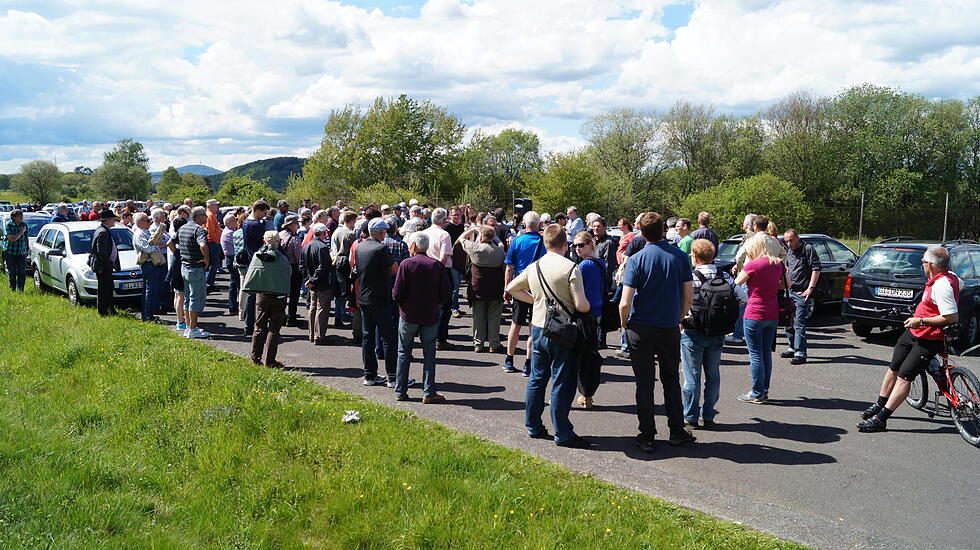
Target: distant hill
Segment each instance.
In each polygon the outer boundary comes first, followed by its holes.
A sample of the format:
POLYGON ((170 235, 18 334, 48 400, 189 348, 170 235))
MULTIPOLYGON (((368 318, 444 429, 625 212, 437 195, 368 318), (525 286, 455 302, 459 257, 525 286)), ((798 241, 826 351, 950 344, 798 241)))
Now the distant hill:
MULTIPOLYGON (((181 174, 190 173, 204 177, 217 175, 222 173, 222 171, 206 165, 188 165, 184 166, 174 168, 181 174)), ((162 177, 163 171, 149 173, 151 176, 152 183, 157 184, 162 177)))
POLYGON ((283 191, 287 185, 290 175, 294 174, 301 175, 305 159, 297 157, 276 157, 278 158, 265 159, 252 162, 232 168, 226 172, 210 176, 205 178, 213 189, 218 189, 225 178, 243 176, 258 180, 268 179, 268 185, 278 191, 283 191))

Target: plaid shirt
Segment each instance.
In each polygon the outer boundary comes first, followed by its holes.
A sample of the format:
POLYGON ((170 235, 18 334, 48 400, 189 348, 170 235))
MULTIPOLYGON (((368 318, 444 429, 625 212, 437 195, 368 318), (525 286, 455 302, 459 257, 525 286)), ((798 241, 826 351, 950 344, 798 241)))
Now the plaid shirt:
POLYGON ((10 218, 5 225, 3 241, 5 254, 12 256, 28 256, 28 233, 25 231, 21 237, 13 241, 9 241, 6 236, 15 234, 20 231, 20 226, 27 226, 23 222, 19 225, 10 218))
POLYGON ((408 247, 404 241, 396 239, 387 234, 383 243, 388 249, 396 263, 399 264, 410 257, 408 247))

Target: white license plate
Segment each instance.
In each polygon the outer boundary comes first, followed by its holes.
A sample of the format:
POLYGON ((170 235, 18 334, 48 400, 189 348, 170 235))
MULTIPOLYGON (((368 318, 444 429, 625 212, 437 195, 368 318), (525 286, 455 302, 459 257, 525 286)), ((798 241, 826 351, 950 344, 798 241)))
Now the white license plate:
POLYGON ((875 296, 879 297, 905 299, 912 299, 914 294, 913 289, 909 289, 885 287, 875 287, 875 296))
POLYGON ((143 281, 136 281, 134 282, 124 282, 120 284, 120 290, 130 290, 143 288, 143 281))

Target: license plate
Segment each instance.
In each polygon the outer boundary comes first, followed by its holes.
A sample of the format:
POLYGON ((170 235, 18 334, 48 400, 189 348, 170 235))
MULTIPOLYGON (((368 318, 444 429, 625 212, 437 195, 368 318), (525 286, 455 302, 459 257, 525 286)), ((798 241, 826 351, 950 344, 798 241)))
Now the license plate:
POLYGON ((914 293, 913 289, 896 288, 886 287, 876 287, 874 292, 876 297, 893 298, 904 299, 908 300, 913 298, 914 293))
POLYGON ((143 281, 135 281, 133 282, 124 282, 120 284, 120 290, 128 290, 139 289, 143 288, 143 281))

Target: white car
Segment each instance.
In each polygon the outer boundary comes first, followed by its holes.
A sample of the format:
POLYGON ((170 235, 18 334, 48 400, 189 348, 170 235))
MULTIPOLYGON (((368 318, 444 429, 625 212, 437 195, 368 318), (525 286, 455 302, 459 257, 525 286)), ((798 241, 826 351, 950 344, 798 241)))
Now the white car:
MULTIPOLYGON (((72 304, 96 300, 98 284, 96 276, 88 266, 88 259, 92 244, 94 232, 101 222, 94 221, 48 223, 43 227, 31 249, 31 265, 34 270, 34 284, 40 290, 51 289, 66 294, 72 304)), ((122 226, 111 229, 111 235, 117 246, 121 270, 113 273, 114 296, 117 300, 140 299, 143 293, 143 282, 141 268, 136 264, 137 253, 132 243, 132 231, 122 226)))

